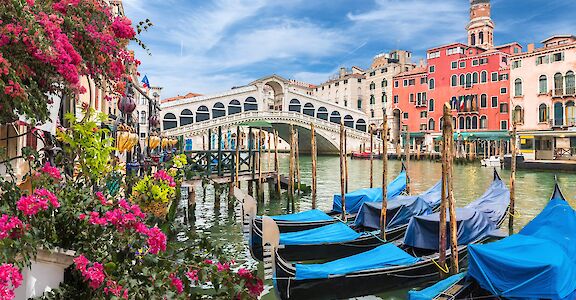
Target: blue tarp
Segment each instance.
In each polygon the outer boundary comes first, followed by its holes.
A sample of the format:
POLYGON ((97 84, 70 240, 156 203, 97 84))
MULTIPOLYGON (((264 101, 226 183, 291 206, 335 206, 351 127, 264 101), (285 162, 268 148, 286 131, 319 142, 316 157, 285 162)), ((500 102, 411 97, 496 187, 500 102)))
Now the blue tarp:
POLYGON ((449 288, 467 275, 464 271, 464 273, 460 273, 449 277, 427 288, 418 291, 414 290, 409 291, 408 296, 408 300, 429 300, 433 299, 437 296, 442 292, 449 288))
MULTIPOLYGON (((475 201, 464 208, 456 208, 458 245, 465 245, 490 235, 490 233, 497 229, 500 221, 505 217, 509 203, 510 192, 506 186, 499 177, 495 176, 494 180, 485 193, 475 201)), ((439 213, 435 213, 430 215, 415 217, 411 219, 406 232, 404 240, 404 244, 413 247, 432 250, 438 250, 439 228, 439 213)), ((449 227, 448 223, 450 218, 447 211, 447 232, 449 235, 449 227)))
MULTIPOLYGON (((440 204, 441 198, 441 180, 437 184, 418 196, 398 196, 389 200, 387 207, 387 220, 386 229, 392 229, 407 224, 411 218, 415 216, 431 214, 436 207, 440 204)), ((380 219, 382 204, 381 202, 367 202, 362 205, 355 220, 355 226, 362 226, 367 228, 378 229, 380 226, 380 219)))
POLYGON ((420 260, 412 256, 402 250, 393 244, 388 243, 368 251, 355 255, 322 264, 296 264, 296 280, 311 279, 316 279, 327 278, 334 275, 342 275, 358 271, 384 268, 393 266, 412 265, 420 260))
POLYGON ((312 244, 333 243, 353 240, 361 236, 362 234, 355 231, 345 224, 337 221, 336 223, 312 229, 295 232, 285 233, 280 233, 280 245, 307 245, 312 244))
POLYGON ((564 199, 557 188, 553 198, 539 215, 535 218, 518 233, 497 242, 484 245, 471 245, 469 249, 469 276, 475 279, 482 287, 497 296, 508 298, 539 299, 576 299, 576 213, 564 199))
MULTIPOLYGON (((363 203, 368 202, 375 202, 382 201, 382 188, 367 188, 348 193, 345 195, 346 203, 346 212, 353 214, 359 211, 363 203)), ((406 188, 406 172, 403 170, 387 187, 387 198, 391 199, 401 194, 406 188)), ((342 208, 341 195, 334 195, 333 204, 333 211, 338 212, 342 212, 342 208)))
POLYGON ((298 213, 292 214, 273 216, 269 216, 276 221, 283 221, 304 222, 321 221, 334 219, 325 213, 325 212, 315 209, 311 210, 298 213))

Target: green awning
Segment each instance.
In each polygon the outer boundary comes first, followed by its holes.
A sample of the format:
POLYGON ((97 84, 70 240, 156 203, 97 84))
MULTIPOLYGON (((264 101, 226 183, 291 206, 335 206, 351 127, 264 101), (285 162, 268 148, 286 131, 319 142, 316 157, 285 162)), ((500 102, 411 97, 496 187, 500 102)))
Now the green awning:
POLYGON ((258 128, 271 128, 272 126, 272 124, 266 121, 254 121, 250 122, 245 122, 238 125, 243 126, 258 128))
MULTIPOLYGON (((419 137, 423 137, 427 134, 424 132, 410 132, 410 136, 411 140, 413 138, 419 137)), ((404 136, 405 138, 406 134, 404 131, 402 134, 403 138, 404 136)))
MULTIPOLYGON (((509 131, 482 131, 480 132, 468 132, 454 133, 454 140, 461 140, 465 141, 476 140, 506 140, 510 139, 509 131)), ((443 136, 439 136, 434 139, 436 141, 441 141, 443 136)))

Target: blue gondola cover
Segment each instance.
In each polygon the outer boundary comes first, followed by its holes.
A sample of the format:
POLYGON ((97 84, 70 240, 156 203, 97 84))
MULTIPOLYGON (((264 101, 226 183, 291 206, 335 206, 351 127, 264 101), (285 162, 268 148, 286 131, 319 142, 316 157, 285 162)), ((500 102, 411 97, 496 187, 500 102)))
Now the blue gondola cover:
POLYGON ((312 229, 294 232, 284 233, 280 233, 280 245, 307 245, 312 244, 333 243, 354 240, 362 235, 362 234, 355 231, 345 224, 337 221, 336 223, 312 229))
MULTIPOLYGON (((389 200, 387 208, 387 220, 386 229, 392 229, 407 224, 413 216, 427 215, 432 213, 435 207, 439 206, 441 199, 441 180, 432 187, 423 193, 417 196, 398 196, 389 200)), ((382 204, 381 202, 367 202, 362 205, 359 211, 354 224, 357 227, 363 226, 367 228, 378 229, 380 226, 380 219, 382 204)))
POLYGON ((296 264, 296 280, 328 278, 330 276, 342 275, 358 271, 384 268, 394 266, 412 265, 420 260, 412 256, 402 250, 393 244, 388 243, 368 251, 355 255, 322 264, 296 264))
MULTIPOLYGON (((488 236, 498 227, 499 223, 505 216, 509 203, 510 192, 500 178, 495 177, 494 181, 483 195, 475 201, 463 208, 456 208, 458 245, 465 245, 488 236)), ((430 215, 415 217, 411 219, 406 232, 404 240, 404 244, 413 247, 432 250, 438 250, 439 213, 435 213, 430 215)), ((447 212, 447 224, 449 221, 449 215, 447 212)), ((449 226, 447 226, 447 234, 449 234, 449 226)))
POLYGON ((304 222, 322 221, 334 219, 325 213, 325 212, 315 209, 310 210, 298 213, 292 214, 273 216, 269 216, 276 221, 283 221, 304 222))
MULTIPOLYGON (((345 195, 346 203, 346 212, 354 214, 359 211, 363 203, 368 202, 375 202, 382 201, 382 188, 368 188, 366 189, 356 190, 345 195)), ((389 200, 401 194, 406 188, 406 174, 404 170, 387 186, 387 196, 389 200)), ((342 208, 341 195, 334 195, 333 204, 333 211, 338 212, 342 212, 342 208)))
POLYGON ((467 275, 463 272, 449 277, 427 288, 420 290, 416 291, 416 290, 409 291, 408 296, 408 300, 429 300, 433 299, 441 293, 452 286, 467 275))
POLYGON ((500 297, 523 299, 576 299, 576 213, 564 199, 557 188, 552 199, 540 214, 535 218, 518 233, 500 241, 484 245, 471 245, 469 249, 469 276, 475 279, 481 287, 500 297))

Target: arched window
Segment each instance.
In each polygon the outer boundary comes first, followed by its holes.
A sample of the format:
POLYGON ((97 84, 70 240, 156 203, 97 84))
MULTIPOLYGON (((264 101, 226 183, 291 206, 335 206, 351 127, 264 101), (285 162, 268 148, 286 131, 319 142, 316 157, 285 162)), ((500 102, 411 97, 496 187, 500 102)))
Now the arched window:
POLYGON ((433 118, 430 118, 428 122, 428 130, 436 130, 435 127, 435 122, 433 118))
POLYGON ((140 124, 147 124, 148 120, 147 119, 147 112, 145 111, 141 111, 140 116, 140 124))
POLYGON ((350 128, 354 128, 354 121, 352 116, 350 115, 346 115, 344 118, 344 124, 345 126, 350 128))
POLYGON ((473 84, 477 84, 479 79, 478 77, 478 73, 476 72, 475 71, 472 75, 472 82, 473 84))
POLYGON ((473 46, 477 45, 476 44, 476 37, 475 33, 472 33, 470 37, 470 44, 473 46))
POLYGON ((220 102, 216 102, 218 103, 215 103, 212 109, 212 114, 213 118, 217 118, 224 117, 226 114, 225 108, 223 104, 220 102))
POLYGON ((244 105, 244 111, 257 111, 258 109, 258 105, 256 99, 252 97, 249 97, 245 100, 244 105))
POLYGON ((566 118, 567 126, 575 126, 576 124, 576 113, 574 103, 574 101, 568 101, 565 106, 566 114, 566 118))
POLYGON ((231 115, 241 113, 242 109, 241 104, 239 101, 234 99, 235 100, 231 100, 228 107, 228 115, 231 115))
POLYGON ((547 80, 547 76, 545 75, 541 75, 539 78, 539 94, 547 94, 548 92, 547 80))
POLYGON ((561 73, 556 73, 554 76, 554 94, 559 96, 563 95, 564 90, 563 81, 563 77, 561 73))
POLYGON ((384 88, 386 88, 388 84, 387 85, 387 80, 385 79, 383 79, 381 83, 381 87, 384 88))
POLYGON ((465 74, 460 74, 459 78, 459 82, 461 86, 464 86, 465 84, 465 74))
POLYGON ((435 81, 432 77, 430 80, 429 78, 429 89, 432 90, 435 88, 435 81))
POLYGON ((547 123, 549 118, 548 109, 547 105, 543 103, 539 105, 539 122, 542 123, 547 123))
POLYGON ((482 44, 480 45, 484 44, 484 32, 480 32, 478 36, 479 44, 482 44))
POLYGON ((296 99, 291 99, 289 103, 289 111, 294 112, 301 112, 301 106, 300 101, 296 99))
POLYGON ((366 121, 363 119, 358 119, 356 123, 356 129, 361 131, 366 132, 367 128, 366 121))
POLYGON ((369 88, 370 86, 370 90, 375 90, 376 86, 377 85, 373 82, 371 82, 369 88))
POLYGON ((454 87, 458 85, 458 76, 454 74, 454 75, 451 76, 451 86, 454 87))
POLYGON ((522 80, 519 78, 517 78, 514 83, 515 91, 515 96, 522 96, 522 80))
POLYGON ((307 115, 314 117, 315 113, 315 110, 313 104, 309 103, 307 103, 304 105, 303 112, 306 116, 307 115))
POLYGON ((341 116, 339 112, 337 111, 333 111, 330 116, 330 122, 338 124, 342 123, 341 122, 341 116))
POLYGON ((324 107, 319 107, 317 113, 317 118, 328 121, 328 112, 326 108, 324 107))
POLYGON ((193 123, 193 113, 189 109, 185 109, 181 112, 180 117, 180 126, 188 125, 193 123))
POLYGON ((375 97, 373 93, 371 96, 370 94, 370 100, 369 100, 371 105, 374 105, 376 101, 375 102, 375 97))
POLYGON ((198 108, 196 112, 196 122, 200 122, 209 120, 210 119, 209 108, 203 105, 199 107, 198 108))
POLYGON ((487 96, 486 94, 482 94, 480 100, 480 108, 486 108, 487 106, 487 96))
POLYGON ((472 75, 473 74, 469 73, 467 74, 466 75, 466 87, 471 87, 472 83, 472 75))
POLYGON ((428 103, 429 108, 427 109, 431 112, 433 112, 435 108, 434 107, 435 102, 434 99, 430 99, 428 103))
POLYGON ((519 105, 515 106, 512 121, 517 123, 518 124, 523 124, 524 122, 524 113, 523 108, 519 105))
POLYGON ((451 109, 453 110, 457 110, 458 108, 458 101, 456 97, 452 97, 450 104, 451 104, 451 109))
POLYGON ((471 127, 471 117, 469 116, 465 118, 466 122, 466 129, 471 129, 472 125, 471 127))
POLYGON ((480 82, 482 83, 486 83, 487 81, 487 75, 488 77, 487 73, 488 75, 487 70, 486 72, 485 70, 481 72, 480 75, 480 82))
POLYGON ((459 120, 459 129, 465 129, 465 121, 464 117, 460 117, 459 120))
POLYGON ((574 95, 576 92, 575 80, 575 76, 573 71, 569 71, 566 73, 565 80, 566 94, 569 95, 574 95))
POLYGON ((563 126, 564 124, 564 116, 563 103, 561 102, 557 102, 555 103, 554 104, 554 125, 557 126, 563 126))
POLYGON ((472 124, 471 129, 476 130, 478 129, 478 118, 477 116, 473 116, 472 119, 472 124))
POLYGON ((164 115, 163 122, 163 130, 166 130, 175 128, 178 126, 176 116, 172 113, 168 113, 164 115))
POLYGON ((487 117, 485 116, 481 116, 480 119, 480 129, 486 129, 488 124, 487 123, 487 117))

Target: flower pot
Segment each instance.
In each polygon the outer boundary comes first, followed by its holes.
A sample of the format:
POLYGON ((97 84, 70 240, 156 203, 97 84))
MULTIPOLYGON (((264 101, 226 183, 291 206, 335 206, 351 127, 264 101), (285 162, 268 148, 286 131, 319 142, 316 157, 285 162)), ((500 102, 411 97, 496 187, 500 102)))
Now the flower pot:
POLYGON ((44 292, 49 291, 53 288, 57 288, 64 279, 64 270, 73 263, 75 255, 74 251, 58 249, 53 251, 49 251, 42 249, 38 249, 36 260, 31 262, 31 268, 22 269, 23 281, 20 287, 15 290, 15 299, 27 299, 41 296, 44 292))

